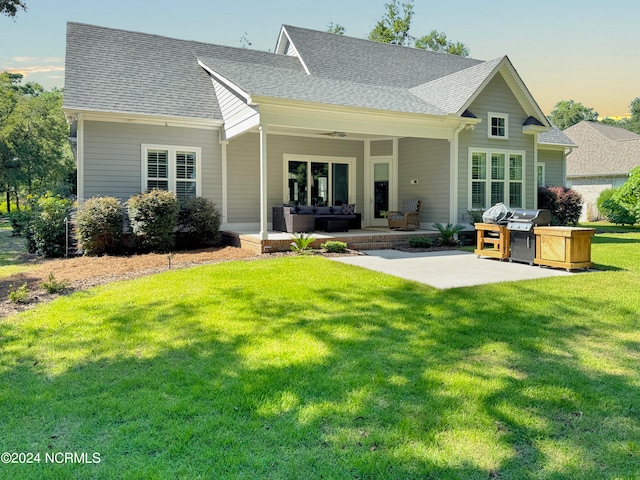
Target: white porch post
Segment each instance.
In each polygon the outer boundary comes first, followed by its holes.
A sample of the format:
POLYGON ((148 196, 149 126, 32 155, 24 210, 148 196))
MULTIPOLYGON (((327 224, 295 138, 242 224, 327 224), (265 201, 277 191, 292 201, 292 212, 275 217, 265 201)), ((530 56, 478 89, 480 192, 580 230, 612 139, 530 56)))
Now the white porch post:
POLYGON ((458 166, 459 160, 459 133, 464 129, 465 125, 461 123, 454 131, 450 143, 450 188, 449 211, 449 222, 455 225, 458 221, 458 214, 459 202, 458 198, 459 190, 459 181, 458 176, 459 170, 458 166))
POLYGON ((266 126, 260 125, 259 129, 260 143, 260 236, 261 240, 268 240, 268 212, 267 181, 267 135, 266 126))

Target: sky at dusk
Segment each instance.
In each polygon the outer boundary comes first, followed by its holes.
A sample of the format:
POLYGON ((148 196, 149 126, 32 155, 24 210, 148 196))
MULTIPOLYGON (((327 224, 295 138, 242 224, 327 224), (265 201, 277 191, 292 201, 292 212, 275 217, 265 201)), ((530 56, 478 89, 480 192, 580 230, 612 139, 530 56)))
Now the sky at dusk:
MULTIPOLYGON (((507 55, 546 115, 558 101, 572 99, 594 109, 602 116, 621 116, 628 112, 631 101, 640 95, 640 2, 633 0, 610 2, 587 0, 580 1, 496 2, 489 4, 475 0, 460 0, 454 3, 415 0, 411 35, 419 37, 435 29, 445 33, 450 40, 464 42, 470 49, 471 57, 488 61, 507 55)), ((273 51, 282 23, 325 31, 330 23, 343 25, 348 36, 365 38, 384 13, 386 0, 325 0, 321 2, 294 0, 242 0, 233 2, 212 0, 108 0, 25 0, 28 12, 20 12, 14 20, 4 16, 0 17, 0 71, 17 71, 24 74, 26 81, 38 82, 47 88, 63 87, 66 23, 72 21, 237 47, 243 46, 243 38, 255 49, 273 51)))

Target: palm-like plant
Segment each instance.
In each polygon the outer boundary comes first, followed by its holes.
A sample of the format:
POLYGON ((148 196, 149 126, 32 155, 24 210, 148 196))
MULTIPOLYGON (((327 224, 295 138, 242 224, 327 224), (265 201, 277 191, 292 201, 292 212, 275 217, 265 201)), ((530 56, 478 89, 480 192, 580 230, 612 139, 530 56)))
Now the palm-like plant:
POLYGON ((440 223, 434 223, 434 227, 440 232, 440 239, 443 245, 451 245, 455 243, 454 236, 458 233, 464 230, 465 226, 458 224, 454 225, 449 223, 445 226, 440 223))
POLYGON ((310 245, 315 241, 315 238, 302 232, 300 233, 293 233, 293 240, 291 244, 291 250, 299 254, 304 254, 309 253, 310 249, 310 245))

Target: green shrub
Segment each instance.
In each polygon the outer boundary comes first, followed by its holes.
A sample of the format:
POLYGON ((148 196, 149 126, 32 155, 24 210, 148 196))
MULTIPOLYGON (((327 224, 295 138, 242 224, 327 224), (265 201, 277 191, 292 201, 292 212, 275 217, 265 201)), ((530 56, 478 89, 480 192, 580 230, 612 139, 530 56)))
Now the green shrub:
POLYGON ((601 191, 598 197, 596 204, 599 211, 602 215, 606 217, 606 213, 603 208, 603 203, 614 195, 615 191, 615 189, 606 189, 602 191, 601 191))
POLYGON ((410 237, 408 242, 410 247, 415 248, 429 248, 434 246, 436 242, 436 238, 427 236, 417 236, 413 237, 410 237))
POLYGON ((220 225, 220 213, 213 202, 207 199, 200 197, 181 201, 178 219, 178 233, 177 238, 178 242, 181 247, 188 247, 208 245, 216 245, 220 243, 221 233, 219 229, 220 225))
POLYGON ((434 223, 434 227, 440 232, 440 242, 444 245, 453 245, 456 243, 454 238, 456 234, 462 231, 465 227, 459 224, 454 225, 449 222, 446 226, 442 224, 438 223, 434 223))
POLYGON ((346 252, 347 248, 347 243, 339 241, 328 241, 320 245, 321 247, 330 253, 342 253, 346 252))
POLYGON ((310 253, 311 249, 310 245, 315 241, 315 238, 304 233, 293 233, 293 241, 290 246, 291 250, 297 253, 302 255, 310 253))
POLYGON ((77 214, 77 221, 76 225, 79 243, 85 254, 91 255, 117 252, 121 247, 122 243, 124 208, 123 204, 117 199, 113 197, 94 197, 87 200, 79 206, 77 214))
POLYGON ((631 214, 635 218, 636 222, 640 220, 640 167, 636 167, 630 172, 628 180, 620 187, 615 192, 613 198, 631 214))
POLYGON ((468 213, 470 217, 470 223, 474 224, 483 222, 483 210, 473 209, 472 210, 468 210, 468 213))
POLYGON ((12 211, 9 215, 9 219, 14 235, 19 236, 23 235, 25 233, 28 226, 31 221, 33 216, 30 210, 24 209, 20 211, 12 211))
POLYGON ((538 187, 538 208, 543 209, 549 209, 551 212, 551 225, 577 225, 582 209, 582 198, 579 193, 564 186, 554 186, 550 187, 538 187))
POLYGON ((48 280, 42 283, 41 286, 43 288, 50 294, 56 293, 60 293, 64 291, 69 288, 69 282, 62 280, 57 280, 51 271, 48 277, 48 280))
POLYGON ((175 237, 174 230, 178 219, 179 204, 174 192, 160 190, 152 190, 152 191, 136 195, 130 198, 127 203, 128 213, 133 232, 142 248, 157 252, 165 252, 171 250, 175 244, 175 237))
POLYGON ((600 209, 600 210, 610 222, 619 225, 633 225, 639 221, 634 215, 616 200, 616 198, 609 198, 604 200, 600 209))
POLYGON ((16 289, 13 288, 13 285, 10 285, 8 296, 10 303, 27 303, 28 299, 28 292, 27 283, 25 283, 16 289))
POLYGON ((28 248, 31 253, 37 253, 49 257, 60 257, 65 254, 67 225, 65 221, 68 217, 71 211, 73 204, 71 200, 47 193, 33 202, 31 206, 32 213, 31 218, 24 230, 26 235, 28 248))

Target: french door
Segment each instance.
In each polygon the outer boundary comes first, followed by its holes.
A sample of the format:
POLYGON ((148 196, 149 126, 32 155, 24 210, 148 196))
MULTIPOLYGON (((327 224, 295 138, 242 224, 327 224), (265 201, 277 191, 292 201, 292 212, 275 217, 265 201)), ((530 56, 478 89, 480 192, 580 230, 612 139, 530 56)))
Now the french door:
POLYGON ((319 206, 342 205, 355 202, 355 158, 285 155, 284 167, 285 179, 283 195, 285 203, 292 205, 308 205, 319 206))
POLYGON ((393 159, 390 157, 371 157, 370 175, 371 183, 369 187, 371 208, 369 214, 369 224, 373 226, 383 226, 387 225, 387 221, 386 216, 388 211, 395 209, 394 194, 394 178, 393 159))

